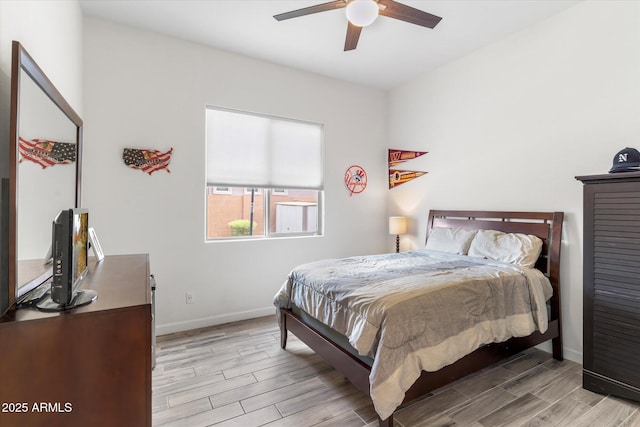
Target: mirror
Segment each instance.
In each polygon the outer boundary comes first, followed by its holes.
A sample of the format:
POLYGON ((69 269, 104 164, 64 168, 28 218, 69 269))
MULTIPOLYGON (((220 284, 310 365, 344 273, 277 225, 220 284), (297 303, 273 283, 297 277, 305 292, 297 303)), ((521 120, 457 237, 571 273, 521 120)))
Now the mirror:
POLYGON ((11 101, 9 187, 9 252, 8 299, 9 307, 22 295, 51 277, 51 266, 43 263, 50 247, 52 221, 60 210, 80 206, 80 184, 82 121, 19 42, 14 41, 12 48, 11 101))

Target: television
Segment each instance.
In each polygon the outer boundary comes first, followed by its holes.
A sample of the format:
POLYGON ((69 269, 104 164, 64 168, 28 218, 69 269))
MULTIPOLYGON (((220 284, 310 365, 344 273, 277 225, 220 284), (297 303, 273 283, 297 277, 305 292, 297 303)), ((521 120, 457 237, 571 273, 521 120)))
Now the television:
POLYGON ((53 273, 49 298, 45 298, 36 304, 37 308, 47 311, 54 311, 65 310, 89 303, 96 299, 97 295, 95 291, 89 290, 78 290, 88 271, 88 229, 89 217, 87 209, 77 208, 72 208, 60 211, 53 221, 52 226, 52 263, 53 273))

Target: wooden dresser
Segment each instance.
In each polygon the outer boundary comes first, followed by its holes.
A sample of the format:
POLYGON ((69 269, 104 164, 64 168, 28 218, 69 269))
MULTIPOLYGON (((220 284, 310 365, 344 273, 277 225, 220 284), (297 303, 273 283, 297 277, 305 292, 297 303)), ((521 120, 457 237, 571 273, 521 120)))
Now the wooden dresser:
POLYGON ((22 309, 9 313, 0 320, 0 425, 16 427, 55 426, 141 426, 151 427, 152 306, 148 255, 132 255, 108 256, 100 263, 90 262, 90 271, 80 288, 96 290, 99 298, 91 304, 63 313, 45 313, 32 309, 22 309))
POLYGON ((584 196, 583 311, 584 315, 583 384, 585 389, 600 393, 613 395, 640 401, 640 172, 620 173, 575 177, 584 183, 584 196))

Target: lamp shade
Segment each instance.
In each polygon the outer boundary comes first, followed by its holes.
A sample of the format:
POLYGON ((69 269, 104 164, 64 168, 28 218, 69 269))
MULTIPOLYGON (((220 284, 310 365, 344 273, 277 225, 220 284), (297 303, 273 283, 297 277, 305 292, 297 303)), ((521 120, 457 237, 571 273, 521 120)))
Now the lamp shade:
POLYGON ((405 234, 407 230, 407 218, 402 216, 394 216, 389 218, 389 234, 396 235, 405 234))
POLYGON ((350 0, 346 7, 346 15, 348 20, 354 25, 360 27, 364 27, 369 25, 375 21, 378 15, 378 4, 373 0, 350 0))

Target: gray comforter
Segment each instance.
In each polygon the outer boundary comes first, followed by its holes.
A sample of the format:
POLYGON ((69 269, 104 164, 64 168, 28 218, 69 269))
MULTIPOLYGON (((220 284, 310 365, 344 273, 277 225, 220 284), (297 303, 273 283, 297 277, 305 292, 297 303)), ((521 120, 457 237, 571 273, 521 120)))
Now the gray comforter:
POLYGON ((526 336, 537 330, 544 332, 547 328, 546 302, 552 294, 552 288, 546 277, 537 270, 481 259, 426 250, 399 253, 318 261, 302 265, 294 269, 274 299, 276 307, 291 308, 291 303, 347 337, 359 354, 374 358, 370 379, 370 393, 375 408, 382 420, 388 418, 403 400, 404 394, 423 371, 435 371, 455 361, 485 344, 503 341, 515 336, 526 336))

